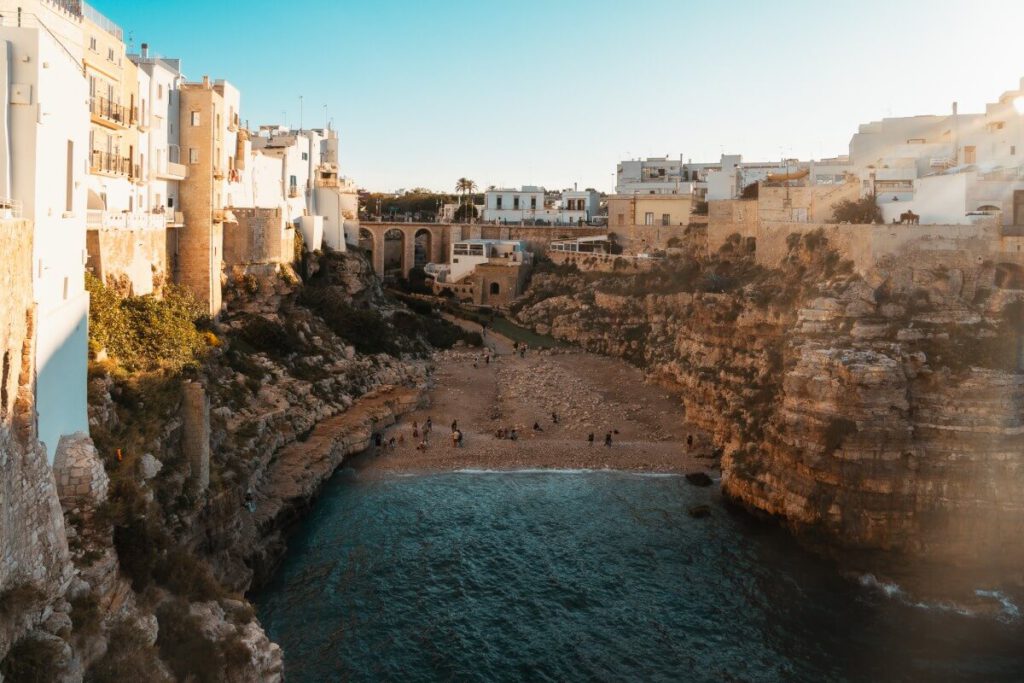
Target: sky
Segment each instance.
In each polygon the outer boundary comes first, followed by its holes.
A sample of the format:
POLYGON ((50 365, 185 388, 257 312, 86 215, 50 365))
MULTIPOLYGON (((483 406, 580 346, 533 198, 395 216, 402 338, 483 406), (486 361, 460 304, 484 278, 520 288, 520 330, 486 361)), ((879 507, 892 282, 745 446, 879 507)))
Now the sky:
POLYGON ((93 0, 93 6, 123 27, 131 48, 148 41, 152 53, 183 59, 183 73, 192 81, 205 75, 230 81, 242 91, 242 118, 254 127, 266 123, 301 124, 311 127, 324 125, 325 111, 342 138, 342 173, 374 192, 419 187, 451 192, 458 177, 470 177, 481 187, 535 185, 613 190, 617 161, 644 156, 667 156, 714 162, 725 152, 753 161, 843 155, 858 124, 890 116, 947 113, 955 99, 962 113, 978 112, 1024 78, 1024 0, 861 0, 857 3, 795 0, 642 0, 296 0, 276 2, 93 0))

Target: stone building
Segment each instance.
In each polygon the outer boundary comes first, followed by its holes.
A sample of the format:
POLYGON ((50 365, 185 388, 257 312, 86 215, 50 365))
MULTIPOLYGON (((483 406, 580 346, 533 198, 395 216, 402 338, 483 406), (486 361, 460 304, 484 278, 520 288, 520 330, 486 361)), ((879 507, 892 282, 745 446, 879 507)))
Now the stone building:
POLYGON ((532 255, 521 241, 484 239, 469 239, 451 242, 449 262, 445 264, 427 264, 423 270, 434 279, 433 288, 437 294, 452 295, 460 300, 481 305, 505 305, 521 294, 525 286, 532 261, 532 255))
POLYGON ((199 83, 182 83, 179 96, 179 124, 181 145, 188 176, 180 182, 181 206, 184 220, 178 236, 176 259, 176 281, 189 289, 204 305, 211 315, 217 315, 221 309, 223 245, 224 224, 238 222, 227 209, 227 194, 240 179, 237 168, 238 150, 237 138, 240 95, 237 90, 225 81, 212 82, 207 76, 199 83))

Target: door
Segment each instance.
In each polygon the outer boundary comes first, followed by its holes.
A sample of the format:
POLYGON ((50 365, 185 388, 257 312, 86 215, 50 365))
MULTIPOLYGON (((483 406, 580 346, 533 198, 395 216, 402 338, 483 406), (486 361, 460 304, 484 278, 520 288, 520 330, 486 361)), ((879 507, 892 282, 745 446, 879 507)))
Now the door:
POLYGON ((1024 190, 1015 190, 1014 194, 1013 225, 1024 225, 1024 190))

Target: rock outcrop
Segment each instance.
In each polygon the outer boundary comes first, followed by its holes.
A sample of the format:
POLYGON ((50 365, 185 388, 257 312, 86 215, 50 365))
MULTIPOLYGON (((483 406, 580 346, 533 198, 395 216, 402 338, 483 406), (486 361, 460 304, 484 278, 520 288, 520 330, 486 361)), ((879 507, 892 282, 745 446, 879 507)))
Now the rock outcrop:
POLYGON ((704 264, 681 258, 653 273, 627 276, 580 274, 564 268, 538 274, 515 314, 521 323, 598 352, 624 357, 646 368, 651 378, 677 389, 683 398, 686 418, 722 451, 723 492, 747 507, 772 515, 818 546, 855 552, 865 562, 883 553, 888 566, 928 564, 1023 583, 1024 548, 1014 541, 1024 532, 1024 383, 1021 336, 1022 280, 1013 267, 991 263, 943 263, 931 255, 882 262, 864 277, 857 276, 812 234, 791 241, 791 252, 777 270, 763 270, 743 258, 723 253, 704 264))

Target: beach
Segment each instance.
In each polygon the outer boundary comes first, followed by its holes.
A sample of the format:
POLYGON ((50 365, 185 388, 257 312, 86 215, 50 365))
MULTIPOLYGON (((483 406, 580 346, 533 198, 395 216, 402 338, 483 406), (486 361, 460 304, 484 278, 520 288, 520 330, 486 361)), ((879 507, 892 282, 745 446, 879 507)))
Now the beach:
POLYGON ((398 423, 380 432, 385 446, 373 447, 349 464, 364 473, 428 472, 467 469, 500 470, 543 468, 574 469, 604 469, 675 473, 713 470, 714 461, 707 450, 696 445, 696 435, 684 424, 681 402, 661 387, 645 383, 642 371, 619 360, 573 350, 528 350, 523 357, 508 339, 490 332, 485 336, 486 349, 461 348, 435 353, 435 368, 428 406, 405 415, 398 423), (454 447, 451 437, 453 422, 463 436, 462 447, 454 447), (499 438, 499 429, 509 433, 515 428, 518 439, 499 438), (423 428, 429 419, 432 426, 423 448, 423 428), (693 433, 695 444, 688 447, 687 438, 693 433), (392 437, 396 442, 393 448, 387 445, 392 437), (611 446, 604 445, 609 434, 611 446))

